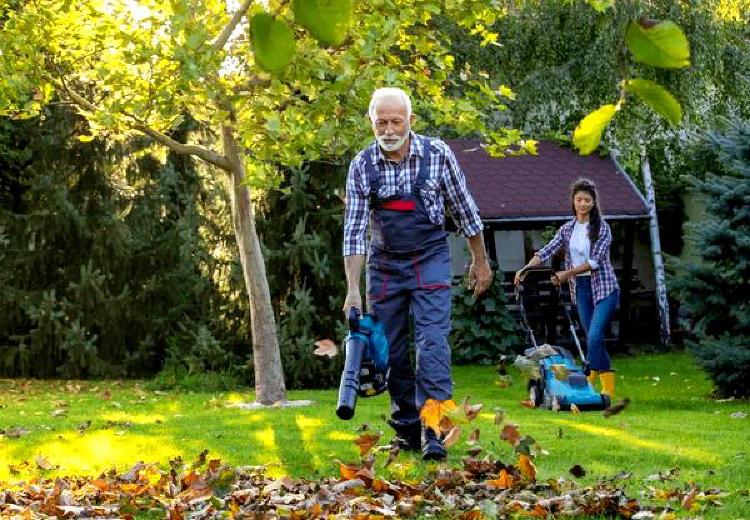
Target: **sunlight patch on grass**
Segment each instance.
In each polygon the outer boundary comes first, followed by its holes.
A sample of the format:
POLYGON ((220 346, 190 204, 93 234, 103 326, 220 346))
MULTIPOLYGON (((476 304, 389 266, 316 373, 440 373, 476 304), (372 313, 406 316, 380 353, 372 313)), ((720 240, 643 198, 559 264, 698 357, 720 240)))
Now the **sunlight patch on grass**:
POLYGON ((312 418, 302 415, 296 415, 296 423, 300 430, 302 439, 310 451, 312 456, 311 462, 316 468, 320 468, 323 462, 318 454, 318 444, 317 440, 319 434, 318 429, 325 424, 321 419, 312 418))
POLYGON ((263 450, 263 462, 269 466, 269 475, 276 478, 286 475, 288 471, 285 466, 278 451, 278 447, 276 443, 275 432, 271 427, 265 429, 253 431, 252 435, 260 445, 259 448, 263 450))
POLYGON ((672 455, 680 455, 698 462, 707 463, 714 463, 718 462, 716 454, 696 448, 689 448, 684 446, 680 446, 679 443, 665 443, 643 439, 627 432, 613 428, 597 426, 564 419, 553 419, 552 422, 570 427, 586 433, 611 439, 618 441, 630 447, 638 447, 665 454, 672 455))
POLYGON ((248 401, 248 397, 247 394, 243 394, 238 392, 233 392, 228 394, 225 400, 228 404, 232 404, 241 403, 248 401))
POLYGON ((357 437, 354 435, 349 433, 338 431, 334 431, 327 434, 327 438, 331 440, 342 441, 353 441, 357 437))
POLYGON ((101 419, 106 421, 121 422, 129 422, 133 424, 147 425, 154 424, 158 421, 165 422, 165 416, 158 414, 132 414, 125 412, 114 412, 102 416, 101 419))

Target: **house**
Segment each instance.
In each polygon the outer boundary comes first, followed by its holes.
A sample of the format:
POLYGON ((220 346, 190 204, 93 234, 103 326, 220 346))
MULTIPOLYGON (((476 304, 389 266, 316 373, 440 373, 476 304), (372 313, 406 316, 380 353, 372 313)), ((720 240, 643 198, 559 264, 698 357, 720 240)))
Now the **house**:
MULTIPOLYGON (((658 331, 654 294, 654 272, 648 230, 648 212, 646 201, 630 178, 613 160, 596 156, 581 156, 574 151, 551 142, 539 142, 538 155, 498 158, 491 158, 477 140, 447 140, 465 174, 468 185, 476 201, 485 225, 485 240, 489 255, 502 272, 509 289, 513 273, 522 267, 535 251, 542 247, 562 223, 573 217, 569 190, 572 182, 581 177, 591 179, 597 186, 603 216, 612 228, 613 238, 611 256, 621 287, 621 304, 612 332, 621 346, 630 339, 645 340, 644 332, 658 331), (638 323, 638 338, 635 333, 634 322, 638 323)), ((454 274, 459 275, 465 271, 468 257, 465 240, 453 234, 450 239, 454 274)))

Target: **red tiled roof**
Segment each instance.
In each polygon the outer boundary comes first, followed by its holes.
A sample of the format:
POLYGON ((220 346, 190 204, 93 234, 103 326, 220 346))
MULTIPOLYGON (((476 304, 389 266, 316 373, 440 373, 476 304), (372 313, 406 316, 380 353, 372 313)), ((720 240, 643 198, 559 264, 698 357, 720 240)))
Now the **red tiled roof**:
POLYGON ((466 176, 469 187, 479 207, 483 220, 497 221, 524 220, 557 220, 571 216, 570 195, 569 191, 571 183, 580 177, 585 177, 596 183, 603 215, 612 220, 649 217, 645 201, 635 186, 625 173, 619 171, 611 160, 592 155, 584 156, 551 142, 539 142, 537 156, 528 155, 518 157, 490 158, 477 140, 445 140, 456 156, 466 176))

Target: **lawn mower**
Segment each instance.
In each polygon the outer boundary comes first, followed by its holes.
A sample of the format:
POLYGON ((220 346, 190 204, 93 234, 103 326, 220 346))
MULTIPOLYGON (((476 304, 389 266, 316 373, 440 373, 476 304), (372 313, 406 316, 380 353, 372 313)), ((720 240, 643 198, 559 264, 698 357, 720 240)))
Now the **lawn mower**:
POLYGON ((583 366, 579 366, 570 351, 560 346, 546 344, 538 345, 524 305, 524 281, 537 281, 529 286, 539 287, 539 281, 551 279, 555 274, 550 268, 528 268, 521 273, 522 283, 515 286, 515 294, 525 331, 528 335, 531 347, 525 350, 524 354, 527 363, 531 362, 533 369, 528 384, 529 400, 534 406, 556 410, 569 410, 573 404, 579 410, 602 410, 610 407, 609 395, 597 393, 587 378, 590 370, 576 333, 574 324, 567 306, 562 300, 560 287, 550 283, 556 295, 559 306, 563 308, 569 327, 570 333, 579 353, 583 366))

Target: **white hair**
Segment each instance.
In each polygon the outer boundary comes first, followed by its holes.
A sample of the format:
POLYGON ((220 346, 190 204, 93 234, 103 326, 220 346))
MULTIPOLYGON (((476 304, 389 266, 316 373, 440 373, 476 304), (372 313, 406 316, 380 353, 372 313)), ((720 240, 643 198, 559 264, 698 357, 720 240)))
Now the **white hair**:
POLYGON ((376 117, 376 110, 380 101, 387 98, 395 98, 399 100, 406 109, 407 115, 407 119, 411 117, 411 102, 409 97, 403 89, 391 87, 384 88, 380 88, 375 91, 372 96, 369 107, 369 116, 372 122, 376 117))

